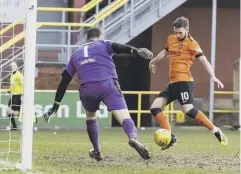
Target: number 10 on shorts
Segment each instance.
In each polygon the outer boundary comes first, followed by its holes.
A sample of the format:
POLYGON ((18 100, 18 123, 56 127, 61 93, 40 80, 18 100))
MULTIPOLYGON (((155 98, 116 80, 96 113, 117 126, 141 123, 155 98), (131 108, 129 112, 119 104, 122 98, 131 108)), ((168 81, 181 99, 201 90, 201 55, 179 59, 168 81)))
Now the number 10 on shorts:
POLYGON ((189 100, 189 96, 188 92, 181 92, 181 96, 182 100, 184 103, 188 101, 189 100))

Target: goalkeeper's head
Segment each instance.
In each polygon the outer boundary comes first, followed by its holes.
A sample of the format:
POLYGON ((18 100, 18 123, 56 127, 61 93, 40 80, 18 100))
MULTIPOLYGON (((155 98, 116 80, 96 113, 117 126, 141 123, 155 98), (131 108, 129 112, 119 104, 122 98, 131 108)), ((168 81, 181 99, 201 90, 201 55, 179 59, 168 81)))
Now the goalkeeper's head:
POLYGON ((11 65, 12 72, 16 72, 18 70, 18 66, 16 62, 12 62, 11 65))
POLYGON ((103 37, 102 33, 100 29, 96 27, 95 27, 88 29, 86 36, 87 34, 87 41, 96 40, 104 39, 103 38, 103 37))

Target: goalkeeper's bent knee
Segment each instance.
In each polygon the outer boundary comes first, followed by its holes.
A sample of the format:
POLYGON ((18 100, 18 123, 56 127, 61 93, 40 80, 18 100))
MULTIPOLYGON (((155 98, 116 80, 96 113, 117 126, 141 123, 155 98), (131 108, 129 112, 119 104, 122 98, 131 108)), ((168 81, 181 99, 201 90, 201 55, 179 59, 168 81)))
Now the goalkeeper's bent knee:
POLYGON ((185 114, 189 117, 195 119, 196 115, 197 117, 198 111, 198 110, 194 108, 191 109, 185 114))
POLYGON ((86 117, 87 120, 92 120, 97 119, 96 114, 96 113, 87 112, 86 117))
POLYGON ((155 118, 157 114, 163 111, 161 108, 151 108, 150 111, 155 118))

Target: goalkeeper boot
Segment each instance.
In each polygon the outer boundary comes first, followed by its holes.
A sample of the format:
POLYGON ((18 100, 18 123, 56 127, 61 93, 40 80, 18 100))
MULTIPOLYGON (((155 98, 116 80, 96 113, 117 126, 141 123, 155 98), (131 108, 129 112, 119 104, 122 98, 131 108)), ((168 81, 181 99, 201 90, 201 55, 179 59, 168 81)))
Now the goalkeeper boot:
POLYGON ((89 155, 90 157, 95 159, 97 161, 101 161, 103 158, 100 151, 96 151, 93 149, 89 151, 89 155))
POLYGON ((165 147, 164 147, 160 150, 165 150, 173 146, 174 142, 175 144, 177 140, 177 138, 172 132, 171 135, 171 140, 169 144, 165 147))
POLYGON ((137 151, 142 158, 146 160, 150 159, 149 151, 148 150, 145 146, 146 145, 144 145, 135 139, 130 139, 129 141, 129 145, 137 151))
POLYGON ((221 129, 218 128, 218 131, 214 133, 214 134, 219 141, 222 146, 227 146, 228 142, 228 140, 226 136, 222 133, 221 129))

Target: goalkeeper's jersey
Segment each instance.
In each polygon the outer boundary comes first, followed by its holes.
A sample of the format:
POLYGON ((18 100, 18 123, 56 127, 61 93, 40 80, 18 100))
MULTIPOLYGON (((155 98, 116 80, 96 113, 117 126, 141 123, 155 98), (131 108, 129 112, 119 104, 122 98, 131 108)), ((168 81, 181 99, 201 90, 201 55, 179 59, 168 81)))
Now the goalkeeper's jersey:
POLYGON ((23 76, 21 72, 17 71, 15 72, 13 72, 10 78, 10 89, 9 89, 11 93, 11 94, 16 95, 21 95, 23 92, 23 76))
POLYGON ((102 40, 98 40, 87 43, 73 53, 66 68, 67 72, 73 77, 76 72, 78 76, 81 84, 95 82, 114 78, 118 79, 117 78, 116 68, 112 58, 113 51, 112 48, 112 43, 111 41, 102 40))

